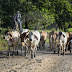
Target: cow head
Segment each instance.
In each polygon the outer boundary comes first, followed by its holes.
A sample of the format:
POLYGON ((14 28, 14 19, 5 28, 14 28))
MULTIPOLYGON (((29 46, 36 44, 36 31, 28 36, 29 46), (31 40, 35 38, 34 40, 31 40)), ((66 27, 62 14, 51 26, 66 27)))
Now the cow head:
POLYGON ((24 38, 27 37, 28 39, 28 35, 30 31, 26 31, 28 32, 24 32, 24 33, 20 35, 21 41, 24 41, 24 38))
POLYGON ((63 32, 60 31, 59 34, 59 39, 63 37, 64 38, 65 38, 65 34, 64 36, 63 32))
POLYGON ((38 40, 38 37, 34 34, 32 33, 34 32, 30 32, 28 36, 31 42, 32 41, 35 39, 38 40))
POLYGON ((25 46, 25 44, 24 40, 29 37, 28 36, 28 35, 30 31, 26 31, 28 32, 24 32, 24 33, 20 35, 21 41, 22 46, 25 46))
POLYGON ((6 31, 5 32, 5 36, 3 38, 7 40, 7 41, 11 39, 12 39, 12 35, 10 31, 8 30, 6 31))

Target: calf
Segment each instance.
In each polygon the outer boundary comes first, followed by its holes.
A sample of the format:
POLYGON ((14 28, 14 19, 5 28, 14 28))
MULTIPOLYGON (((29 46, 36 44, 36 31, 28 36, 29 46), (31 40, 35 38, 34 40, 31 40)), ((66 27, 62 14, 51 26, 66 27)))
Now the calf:
MULTIPOLYGON (((5 35, 6 36, 2 37, 8 41, 9 49, 10 50, 11 45, 13 48, 14 53, 15 52, 15 48, 18 47, 19 37, 20 39, 20 33, 17 31, 11 31, 7 30, 5 33, 5 35)), ((10 57, 10 52, 8 50, 8 54, 10 57)), ((17 51, 18 53, 18 50, 17 51)))
POLYGON ((47 32, 45 31, 41 31, 40 36, 41 34, 40 39, 40 41, 39 46, 41 50, 42 47, 45 48, 45 43, 47 36, 47 32))
POLYGON ((65 54, 65 52, 67 41, 67 36, 65 32, 61 32, 60 30, 58 38, 58 56, 59 54, 60 49, 61 50, 63 55, 65 54))

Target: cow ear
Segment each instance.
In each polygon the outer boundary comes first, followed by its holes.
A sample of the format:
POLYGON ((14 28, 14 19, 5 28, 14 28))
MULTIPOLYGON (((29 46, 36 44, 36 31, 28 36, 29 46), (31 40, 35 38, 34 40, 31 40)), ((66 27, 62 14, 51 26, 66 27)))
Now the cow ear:
POLYGON ((10 36, 12 37, 11 33, 10 36))
POLYGON ((22 36, 23 35, 20 35, 20 39, 22 36))
POLYGON ((62 36, 65 37, 65 35, 62 36))
POLYGON ((71 35, 70 31, 69 33, 69 37, 71 35))
POLYGON ((27 33, 26 31, 26 37, 28 35, 30 31, 28 31, 27 33))
POLYGON ((29 38, 29 35, 28 35, 25 37, 29 38))
POLYGON ((57 32, 56 34, 55 32, 56 36, 57 38, 58 36, 57 32))
POLYGON ((38 41, 38 38, 35 34, 34 36, 38 41))

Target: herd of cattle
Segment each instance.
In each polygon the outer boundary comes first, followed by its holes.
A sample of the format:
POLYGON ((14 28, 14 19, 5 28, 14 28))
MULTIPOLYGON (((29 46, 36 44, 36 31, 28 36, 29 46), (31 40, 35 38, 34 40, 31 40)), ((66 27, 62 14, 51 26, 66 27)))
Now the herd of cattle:
POLYGON ((21 40, 21 55, 24 47, 25 51, 25 56, 27 56, 27 51, 29 50, 31 57, 32 58, 34 58, 36 55, 37 47, 38 49, 45 48, 45 42, 48 36, 49 40, 49 48, 55 52, 53 53, 58 52, 58 56, 60 53, 60 51, 63 56, 67 50, 69 50, 71 54, 72 40, 72 32, 66 33, 61 31, 59 32, 51 31, 53 32, 48 33, 45 31, 37 32, 39 31, 30 31, 27 29, 25 29, 21 28, 20 30, 20 34, 18 31, 10 31, 8 29, 5 33, 5 36, 3 38, 7 40, 8 42, 9 47, 8 54, 10 57, 10 47, 13 47, 13 54, 15 54, 15 50, 16 50, 18 55, 18 51, 19 39, 21 40))

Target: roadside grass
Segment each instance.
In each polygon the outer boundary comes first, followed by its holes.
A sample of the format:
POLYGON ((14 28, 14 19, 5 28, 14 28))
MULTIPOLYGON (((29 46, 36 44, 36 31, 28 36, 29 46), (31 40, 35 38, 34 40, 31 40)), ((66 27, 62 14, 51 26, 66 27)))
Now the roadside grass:
POLYGON ((8 48, 8 46, 7 41, 3 39, 4 33, 7 29, 5 28, 0 28, 0 51, 7 50, 8 48))
POLYGON ((69 28, 65 31, 69 32, 72 32, 72 28, 69 28))

